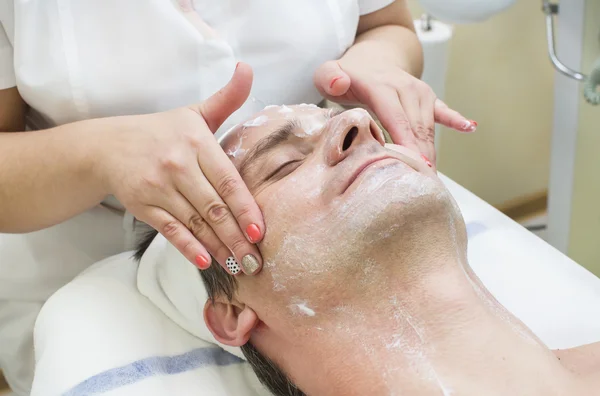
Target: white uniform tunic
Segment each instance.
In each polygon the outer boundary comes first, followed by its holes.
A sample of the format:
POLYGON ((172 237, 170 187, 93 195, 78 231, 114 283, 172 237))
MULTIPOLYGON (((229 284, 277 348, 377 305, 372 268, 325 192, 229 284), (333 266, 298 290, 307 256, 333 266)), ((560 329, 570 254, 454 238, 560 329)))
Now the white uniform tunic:
MULTIPOLYGON (((238 61, 249 62, 255 73, 252 95, 260 106, 270 104, 318 103, 321 99, 312 82, 313 73, 322 62, 339 58, 354 41, 359 16, 388 6, 393 0, 42 0, 0 0, 0 89, 17 86, 21 95, 32 109, 27 125, 36 129, 92 118, 163 111, 203 100, 227 83, 238 61)), ((52 293, 94 262, 131 248, 122 214, 99 206, 56 227, 24 235, 0 235, 0 366, 18 394, 26 394, 31 380, 32 350, 31 338, 34 321, 41 304, 52 293)))

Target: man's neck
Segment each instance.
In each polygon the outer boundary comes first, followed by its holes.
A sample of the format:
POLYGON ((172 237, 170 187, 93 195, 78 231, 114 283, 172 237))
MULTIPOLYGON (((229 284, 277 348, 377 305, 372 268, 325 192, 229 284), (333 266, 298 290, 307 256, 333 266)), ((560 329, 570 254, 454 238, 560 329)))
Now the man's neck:
POLYGON ((286 348, 286 355, 294 358, 279 363, 308 394, 333 395, 371 394, 376 395, 412 394, 417 395, 490 394, 559 394, 568 389, 572 390, 574 379, 553 354, 532 334, 530 330, 501 306, 487 291, 470 271, 458 263, 440 263, 439 270, 417 277, 418 281, 408 281, 392 276, 377 278, 377 288, 370 293, 357 293, 356 299, 334 307, 306 331, 292 341, 276 337, 272 348, 286 348))

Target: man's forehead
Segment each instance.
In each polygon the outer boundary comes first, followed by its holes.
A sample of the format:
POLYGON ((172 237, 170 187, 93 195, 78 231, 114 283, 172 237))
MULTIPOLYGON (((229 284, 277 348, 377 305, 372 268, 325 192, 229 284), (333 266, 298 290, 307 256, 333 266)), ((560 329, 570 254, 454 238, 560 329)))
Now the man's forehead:
POLYGON ((250 118, 241 123, 236 125, 226 132, 223 135, 219 140, 220 145, 228 155, 234 162, 263 139, 270 135, 286 124, 292 121, 298 121, 301 128, 308 129, 309 134, 314 129, 321 127, 324 122, 329 110, 325 109, 321 109, 314 105, 298 105, 294 106, 268 106, 260 112, 255 114, 250 118), (310 122, 302 122, 307 120, 310 122))

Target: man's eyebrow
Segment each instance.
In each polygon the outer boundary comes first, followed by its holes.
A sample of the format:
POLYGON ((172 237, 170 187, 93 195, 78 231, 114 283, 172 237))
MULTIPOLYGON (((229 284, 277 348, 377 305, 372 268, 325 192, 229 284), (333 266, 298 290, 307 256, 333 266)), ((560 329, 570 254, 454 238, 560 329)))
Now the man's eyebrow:
POLYGON ((240 165, 239 172, 242 177, 248 169, 247 169, 252 162, 256 161, 270 152, 283 143, 287 141, 292 134, 295 128, 299 127, 299 123, 297 117, 289 120, 282 125, 275 131, 258 142, 249 152, 245 157, 240 165))
MULTIPOLYGON (((239 170, 240 175, 243 177, 248 170, 249 165, 253 162, 256 161, 287 141, 292 134, 295 128, 300 128, 300 121, 296 117, 289 120, 268 136, 259 141, 248 153, 240 165, 239 170)), ((342 113, 345 110, 334 110, 324 113, 324 118, 328 120, 342 113)))

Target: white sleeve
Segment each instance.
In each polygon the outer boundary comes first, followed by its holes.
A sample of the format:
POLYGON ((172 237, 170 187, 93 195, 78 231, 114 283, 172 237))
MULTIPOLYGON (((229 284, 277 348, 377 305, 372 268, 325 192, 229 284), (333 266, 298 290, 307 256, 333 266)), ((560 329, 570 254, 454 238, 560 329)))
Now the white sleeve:
MULTIPOLYGON (((13 57, 13 48, 9 40, 5 30, 5 24, 1 21, 8 15, 0 15, 0 89, 10 88, 16 86, 16 82, 13 57)), ((7 10, 2 9, 1 11, 3 12, 7 10)))
POLYGON ((389 5, 396 0, 358 0, 360 15, 365 15, 379 10, 389 5))

